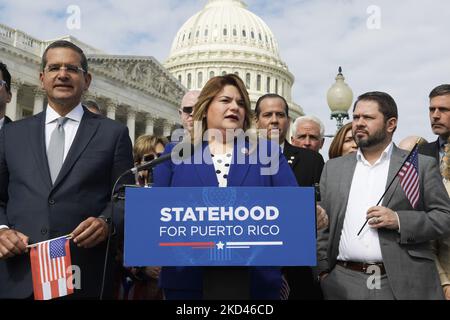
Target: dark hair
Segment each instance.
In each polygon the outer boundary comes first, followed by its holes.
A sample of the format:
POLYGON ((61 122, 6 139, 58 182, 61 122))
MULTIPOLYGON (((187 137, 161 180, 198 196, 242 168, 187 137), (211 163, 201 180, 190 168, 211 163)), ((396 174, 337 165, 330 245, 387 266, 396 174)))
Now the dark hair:
POLYGON ((443 84, 436 87, 430 92, 429 97, 431 99, 438 96, 449 95, 450 95, 450 84, 443 84))
POLYGON ((393 117, 398 119, 398 113, 397 106, 394 99, 387 93, 383 92, 373 91, 375 92, 368 92, 363 94, 359 96, 355 102, 353 107, 353 111, 355 111, 356 106, 359 101, 373 101, 377 102, 379 110, 383 115, 385 121, 393 117))
POLYGON ((79 54, 81 58, 81 67, 87 74, 88 70, 88 64, 87 59, 82 49, 77 46, 71 42, 64 40, 59 40, 50 44, 46 49, 42 57, 41 68, 42 72, 45 68, 47 63, 47 53, 50 49, 61 48, 68 48, 73 50, 79 54))
POLYGON ((2 74, 3 79, 6 83, 6 90, 10 95, 11 93, 11 75, 8 70, 7 65, 1 62, 0 63, 0 71, 2 74))
POLYGON ((269 98, 277 98, 281 99, 284 103, 285 104, 285 108, 286 116, 289 117, 288 111, 289 113, 289 107, 287 102, 285 98, 277 94, 270 93, 262 96, 257 100, 254 112, 255 112, 255 116, 258 118, 261 111, 260 108, 260 104, 264 99, 269 98))

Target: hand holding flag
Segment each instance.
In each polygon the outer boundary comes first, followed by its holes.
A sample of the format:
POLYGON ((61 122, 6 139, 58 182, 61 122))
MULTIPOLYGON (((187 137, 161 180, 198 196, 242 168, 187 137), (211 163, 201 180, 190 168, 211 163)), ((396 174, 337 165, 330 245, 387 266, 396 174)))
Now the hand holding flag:
MULTIPOLYGON (((417 206, 420 194, 419 186, 418 143, 417 141, 415 145, 397 173, 392 180, 379 200, 376 206, 371 208, 376 208, 381 202, 386 193, 394 182, 396 177, 398 176, 401 186, 405 193, 413 208, 416 208, 417 206)), ((373 214, 372 215, 368 215, 366 221, 359 231, 357 235, 359 236, 361 232, 364 228, 370 219, 377 219, 381 218, 377 215, 373 214)), ((383 222, 383 217, 381 221, 377 220, 371 220, 371 225, 376 225, 383 222)), ((397 217, 397 223, 398 221, 398 216, 396 213, 397 217)), ((368 212, 370 212, 370 208, 368 212)))
POLYGON ((71 262, 70 249, 68 236, 62 237, 42 242, 29 246, 30 250, 30 255, 34 294, 35 300, 48 300, 68 295, 73 293, 73 285, 67 281, 72 275, 70 270, 71 262))

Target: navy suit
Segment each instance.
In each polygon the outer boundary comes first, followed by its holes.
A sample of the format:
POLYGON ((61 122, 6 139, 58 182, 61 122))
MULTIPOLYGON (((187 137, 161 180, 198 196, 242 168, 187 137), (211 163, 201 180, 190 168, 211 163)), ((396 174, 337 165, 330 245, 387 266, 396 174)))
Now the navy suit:
MULTIPOLYGON (((6 225, 30 237, 30 244, 69 234, 83 221, 89 217, 102 215, 109 216, 109 200, 113 182, 124 171, 133 166, 131 142, 128 133, 128 129, 120 123, 92 113, 84 107, 84 114, 73 142, 54 185, 52 185, 47 160, 45 140, 45 112, 23 120, 10 123, 0 133, 0 225, 6 225)), ((105 250, 105 243, 90 249, 84 249, 71 245, 72 264, 80 266, 81 272, 81 290, 76 290, 73 297, 94 298, 99 296, 105 250)), ((32 285, 29 254, 25 254, 0 261, 0 298, 24 298, 32 295, 32 285)))
POLYGON ((419 146, 419 153, 425 155, 435 158, 439 165, 440 159, 439 153, 440 149, 439 140, 438 138, 436 141, 424 144, 419 146))
MULTIPOLYGON (((261 168, 266 167, 260 163, 254 164, 249 164, 249 155, 245 153, 246 145, 236 144, 234 148, 233 160, 228 176, 227 185, 239 187, 260 186, 266 187, 277 186, 297 186, 296 180, 281 150, 278 157, 279 165, 279 171, 272 175, 261 175, 261 168), (245 157, 245 164, 236 164, 237 157, 245 157)), ((218 186, 218 182, 213 164, 202 163, 198 164, 186 164, 174 165, 170 160, 155 168, 154 173, 154 187, 187 187, 218 186)), ((281 267, 251 267, 250 272, 250 294, 252 299, 280 299, 281 267)), ((188 290, 201 292, 203 284, 203 267, 163 267, 161 274, 160 283, 162 288, 173 290, 188 290)), ((197 148, 194 154, 194 159, 198 157, 198 153, 203 152, 206 162, 212 163, 207 143, 203 143, 202 147, 197 148)), ((170 143, 165 151, 170 153, 174 145, 170 143)), ((200 298, 197 296, 179 296, 183 298, 192 299, 200 298)))

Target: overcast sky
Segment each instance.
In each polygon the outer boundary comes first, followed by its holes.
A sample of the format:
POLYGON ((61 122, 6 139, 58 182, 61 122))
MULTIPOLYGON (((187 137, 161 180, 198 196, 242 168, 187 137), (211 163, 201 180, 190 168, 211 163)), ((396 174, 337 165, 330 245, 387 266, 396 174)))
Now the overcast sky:
MULTIPOLYGON (((342 65, 347 82, 353 90, 355 97, 364 92, 378 90, 387 92, 393 96, 399 106, 399 127, 394 138, 397 142, 407 135, 421 135, 430 141, 435 139, 430 128, 428 116, 428 95, 431 89, 437 85, 450 82, 450 0, 398 0, 394 1, 382 0, 246 0, 249 10, 261 17, 270 27, 278 41, 281 57, 296 78, 293 93, 294 101, 302 106, 306 113, 319 116, 325 123, 327 133, 335 133, 335 121, 328 118, 330 113, 326 101, 326 92, 334 82, 338 66, 342 65)), ((200 10, 206 4, 207 0, 85 0, 81 1, 49 0, 0 0, 0 23, 19 29, 39 39, 52 39, 70 34, 91 45, 108 53, 153 56, 161 62, 167 60, 172 42, 178 30, 186 20, 200 10), (81 11, 81 29, 69 29, 66 24, 70 14, 66 11, 70 5, 77 5, 81 11)))

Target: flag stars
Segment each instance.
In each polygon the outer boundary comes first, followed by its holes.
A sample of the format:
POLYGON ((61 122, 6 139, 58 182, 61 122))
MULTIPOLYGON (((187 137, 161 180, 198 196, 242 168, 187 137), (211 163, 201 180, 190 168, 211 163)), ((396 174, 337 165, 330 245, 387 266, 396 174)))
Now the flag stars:
POLYGON ((218 250, 222 250, 224 249, 224 245, 226 245, 221 241, 220 241, 217 243, 216 244, 218 250))

